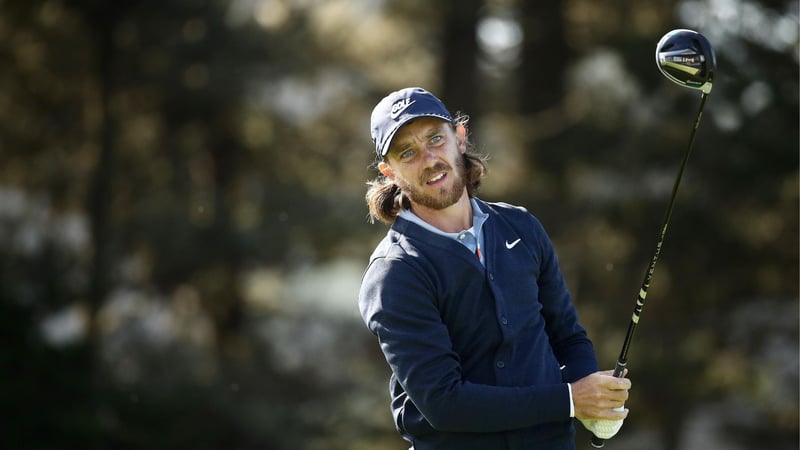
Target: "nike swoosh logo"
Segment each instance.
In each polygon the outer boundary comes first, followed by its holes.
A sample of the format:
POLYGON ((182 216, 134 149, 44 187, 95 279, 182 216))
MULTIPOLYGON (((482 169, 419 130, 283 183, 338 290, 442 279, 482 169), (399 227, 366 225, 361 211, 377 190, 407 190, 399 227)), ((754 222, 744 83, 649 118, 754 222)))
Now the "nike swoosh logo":
POLYGON ((511 243, 510 243, 506 240, 505 244, 507 249, 512 249, 522 240, 518 238, 518 239, 511 243))

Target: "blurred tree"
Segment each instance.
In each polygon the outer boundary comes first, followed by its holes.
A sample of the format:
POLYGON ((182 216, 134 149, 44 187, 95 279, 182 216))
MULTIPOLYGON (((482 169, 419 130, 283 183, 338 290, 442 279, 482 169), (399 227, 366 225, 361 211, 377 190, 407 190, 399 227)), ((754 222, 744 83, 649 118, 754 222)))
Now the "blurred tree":
POLYGON ((479 92, 477 63, 478 59, 478 48, 476 34, 479 16, 484 3, 482 0, 474 0, 462 1, 450 0, 445 3, 443 14, 445 25, 441 35, 442 45, 441 59, 442 71, 442 88, 440 98, 449 108, 454 109, 453 113, 459 111, 478 115, 479 111, 478 104, 479 92))
POLYGON ((558 106, 566 94, 566 78, 567 69, 575 55, 567 43, 565 12, 565 1, 552 1, 550 2, 520 2, 520 19, 524 32, 521 62, 519 70, 519 99, 525 99, 517 104, 518 112, 523 115, 535 114, 558 106))
POLYGON ((477 144, 489 144, 491 196, 522 204, 541 217, 552 234, 569 283, 604 365, 614 361, 682 150, 698 97, 665 81, 654 68, 651 50, 664 31, 681 26, 698 28, 716 45, 720 71, 701 127, 630 360, 637 388, 630 405, 635 413, 614 443, 619 448, 698 448, 697 436, 718 436, 735 427, 737 441, 775 449, 794 448, 797 432, 797 313, 798 236, 798 111, 797 8, 790 2, 561 1, 542 5, 516 1, 423 2, 135 0, 111 3, 94 0, 39 0, 0 3, 0 318, 0 328, 10 344, 0 356, 6 446, 24 448, 405 448, 390 420, 385 389, 386 367, 371 338, 346 305, 370 250, 386 229, 367 225, 363 197, 373 155, 367 129, 368 115, 377 98, 404 85, 421 85, 436 90, 450 107, 470 114, 477 144), (338 307, 350 313, 345 320, 331 311, 338 307))

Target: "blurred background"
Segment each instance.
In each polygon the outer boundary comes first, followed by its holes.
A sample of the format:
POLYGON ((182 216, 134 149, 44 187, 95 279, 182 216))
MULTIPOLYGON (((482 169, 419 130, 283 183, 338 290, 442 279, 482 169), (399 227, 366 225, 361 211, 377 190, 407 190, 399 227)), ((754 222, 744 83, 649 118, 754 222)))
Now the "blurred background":
MULTIPOLYGON (((605 369, 615 362, 699 104, 699 93, 673 85, 656 68, 653 51, 660 37, 673 28, 690 28, 705 34, 717 51, 718 71, 629 359, 632 414, 607 449, 689 450, 796 449, 798 444, 798 121, 798 2, 787 0, 461 0, 160 0, 1 0, 0 15, 0 355, 3 449, 204 449, 397 450, 408 448, 393 428, 387 390, 389 371, 375 340, 360 321, 356 301, 362 270, 387 227, 367 223, 366 181, 376 176, 368 125, 371 109, 388 91, 419 85, 435 92, 452 110, 470 114, 472 139, 491 159, 481 198, 525 205, 550 232, 575 302, 605 369)), ((589 448, 588 437, 579 425, 578 448, 589 448)))

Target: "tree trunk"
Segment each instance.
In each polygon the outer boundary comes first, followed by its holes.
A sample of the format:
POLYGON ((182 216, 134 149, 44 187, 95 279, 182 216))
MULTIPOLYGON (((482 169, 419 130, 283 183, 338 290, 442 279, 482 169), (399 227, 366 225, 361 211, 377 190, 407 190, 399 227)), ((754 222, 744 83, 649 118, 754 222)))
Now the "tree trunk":
POLYGON ((476 32, 479 15, 479 11, 483 4, 483 0, 467 0, 463 1, 449 0, 444 8, 444 15, 447 19, 442 38, 443 47, 442 64, 442 78, 443 84, 440 95, 442 100, 454 115, 458 111, 473 115, 478 113, 478 85, 477 54, 478 50, 476 32))
POLYGON ((565 94, 565 77, 568 64, 573 56, 566 42, 566 33, 564 25, 564 1, 547 1, 545 2, 522 2, 522 15, 521 19, 524 35, 520 73, 520 95, 519 112, 523 115, 534 114, 558 105, 565 94))

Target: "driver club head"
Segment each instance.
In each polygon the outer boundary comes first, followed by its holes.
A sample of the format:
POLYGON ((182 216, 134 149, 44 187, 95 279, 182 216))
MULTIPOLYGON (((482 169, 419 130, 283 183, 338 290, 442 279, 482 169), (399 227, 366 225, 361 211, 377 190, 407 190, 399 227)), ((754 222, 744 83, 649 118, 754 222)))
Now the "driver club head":
POLYGON ((685 29, 676 29, 665 34, 658 43, 656 49, 656 60, 659 70, 669 79, 678 85, 694 89, 700 90, 705 94, 710 94, 713 84, 714 73, 716 68, 716 59, 714 51, 708 40, 702 35, 694 31, 685 29))

